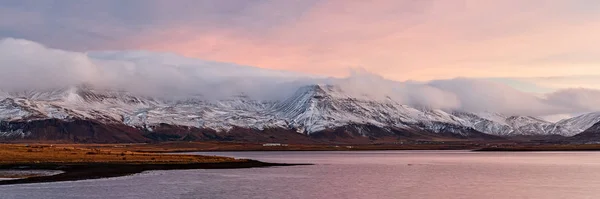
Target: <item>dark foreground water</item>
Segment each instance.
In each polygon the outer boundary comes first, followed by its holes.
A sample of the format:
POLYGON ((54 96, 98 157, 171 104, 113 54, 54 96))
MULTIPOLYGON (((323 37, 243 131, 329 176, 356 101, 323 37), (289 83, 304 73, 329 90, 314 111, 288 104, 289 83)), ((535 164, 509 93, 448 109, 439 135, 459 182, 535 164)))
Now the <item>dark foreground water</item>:
POLYGON ((305 166, 227 170, 154 171, 125 177, 81 181, 22 185, 0 186, 0 198, 205 198, 210 199, 227 198, 231 199, 246 198, 320 198, 328 199, 345 198, 552 198, 600 198, 600 152, 514 152, 510 153, 498 152, 434 151, 377 151, 375 152, 244 152, 198 153, 256 159, 271 162, 298 163, 313 163, 317 165, 305 166))

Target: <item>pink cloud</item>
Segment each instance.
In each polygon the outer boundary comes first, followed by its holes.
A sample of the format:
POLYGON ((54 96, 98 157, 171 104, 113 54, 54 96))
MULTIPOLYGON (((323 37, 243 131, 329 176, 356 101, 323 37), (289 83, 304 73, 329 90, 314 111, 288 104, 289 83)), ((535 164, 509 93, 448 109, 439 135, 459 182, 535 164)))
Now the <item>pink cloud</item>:
MULTIPOLYGON (((569 9, 570 1, 497 1, 467 0, 462 2, 441 0, 433 1, 400 1, 382 0, 370 2, 321 1, 296 19, 270 28, 259 35, 249 35, 237 28, 221 28, 205 31, 205 27, 183 26, 157 32, 151 32, 139 42, 140 48, 164 51, 172 51, 200 58, 270 68, 336 76, 346 75, 348 67, 362 67, 391 79, 404 80, 410 79, 425 80, 458 77, 527 77, 592 74, 600 75, 598 63, 536 63, 531 61, 560 53, 576 51, 595 52, 600 43, 600 14, 590 13, 584 15, 569 9)), ((255 12, 272 12, 273 7, 257 6, 255 12)))

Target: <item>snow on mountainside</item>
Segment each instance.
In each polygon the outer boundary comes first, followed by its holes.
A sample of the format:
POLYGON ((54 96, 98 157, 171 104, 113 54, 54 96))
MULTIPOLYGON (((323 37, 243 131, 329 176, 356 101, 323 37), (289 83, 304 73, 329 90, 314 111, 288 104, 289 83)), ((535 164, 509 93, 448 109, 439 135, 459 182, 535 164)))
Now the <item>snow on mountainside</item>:
POLYGON ((562 131, 549 132, 547 129, 553 124, 551 123, 535 117, 527 116, 507 116, 496 113, 471 113, 455 111, 454 115, 467 121, 464 125, 469 126, 481 132, 494 135, 503 136, 528 135, 564 135, 562 131))
POLYGON ((591 127, 596 123, 600 122, 600 112, 593 112, 570 118, 561 120, 554 124, 549 126, 546 130, 547 132, 555 134, 559 134, 567 136, 573 136, 586 130, 591 127))
POLYGON ((169 100, 135 96, 125 92, 104 90, 97 90, 86 85, 76 87, 43 91, 28 91, 8 93, 0 92, 0 121, 26 121, 48 119, 70 120, 77 119, 91 119, 106 123, 119 123, 152 131, 153 127, 162 123, 174 125, 213 129, 219 131, 227 131, 235 127, 255 129, 276 128, 290 129, 309 134, 348 125, 361 124, 387 129, 422 130, 435 133, 448 132, 461 135, 465 133, 464 128, 471 128, 487 134, 503 136, 526 135, 549 135, 553 134, 571 136, 584 130, 600 120, 600 113, 589 114, 562 121, 555 124, 533 117, 521 116, 508 116, 492 113, 471 113, 456 111, 451 112, 406 106, 389 98, 382 100, 371 99, 366 96, 357 97, 347 94, 337 86, 327 85, 310 85, 299 88, 295 93, 280 101, 259 101, 242 94, 219 100, 205 100, 201 96, 180 100, 169 100))
POLYGON ((106 122, 118 122, 122 121, 122 116, 129 114, 134 110, 149 107, 157 103, 150 99, 142 99, 123 92, 111 91, 95 91, 85 86, 78 87, 41 91, 29 91, 9 93, 9 97, 5 99, 3 104, 7 109, 2 110, 11 110, 13 112, 20 111, 20 117, 11 117, 7 115, 0 115, 1 120, 25 120, 46 119, 50 118, 57 119, 93 119, 106 122), (9 105, 11 101, 13 106, 9 105), (12 107, 12 109, 7 108, 12 107))
POLYGON ((453 124, 458 124, 457 119, 459 119, 440 111, 422 111, 399 104, 389 99, 385 101, 381 101, 367 100, 354 98, 346 94, 337 87, 329 85, 313 85, 300 88, 296 93, 286 100, 275 105, 273 112, 274 115, 289 122, 291 127, 299 129, 303 129, 310 133, 341 126, 349 124, 367 124, 382 127, 390 127, 407 128, 411 125, 423 124, 432 131, 434 122, 453 124))

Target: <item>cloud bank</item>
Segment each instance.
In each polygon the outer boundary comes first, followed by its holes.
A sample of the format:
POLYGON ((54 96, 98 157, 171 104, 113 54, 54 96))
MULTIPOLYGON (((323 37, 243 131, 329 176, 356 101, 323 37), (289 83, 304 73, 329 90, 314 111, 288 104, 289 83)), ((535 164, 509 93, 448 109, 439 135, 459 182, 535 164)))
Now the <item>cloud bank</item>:
POLYGON ((43 90, 68 87, 83 84, 89 84, 102 89, 118 89, 138 94, 161 97, 171 96, 201 95, 213 99, 220 98, 242 93, 246 93, 252 97, 264 99, 275 97, 268 95, 282 92, 273 92, 269 90, 278 90, 279 85, 302 80, 311 76, 288 72, 271 70, 239 65, 198 60, 168 53, 156 53, 144 51, 102 52, 81 53, 52 49, 31 41, 8 38, 0 41, 0 90, 11 92, 26 90, 43 90))
POLYGON ((169 53, 160 53, 144 51, 109 51, 84 53, 53 49, 31 41, 8 38, 0 40, 0 90, 7 92, 61 88, 82 84, 89 84, 102 89, 116 89, 143 95, 159 97, 178 97, 201 96, 207 99, 220 99, 242 94, 261 100, 280 100, 294 92, 299 87, 312 84, 329 84, 336 85, 349 94, 358 98, 365 97, 378 100, 386 100, 390 98, 402 104, 452 110, 460 110, 476 112, 488 111, 514 115, 548 116, 596 111, 600 110, 600 90, 569 88, 541 95, 520 91, 501 83, 479 79, 460 78, 425 82, 402 82, 390 80, 361 69, 353 69, 348 77, 341 78, 312 76, 293 72, 281 71, 224 63, 205 61, 169 53))

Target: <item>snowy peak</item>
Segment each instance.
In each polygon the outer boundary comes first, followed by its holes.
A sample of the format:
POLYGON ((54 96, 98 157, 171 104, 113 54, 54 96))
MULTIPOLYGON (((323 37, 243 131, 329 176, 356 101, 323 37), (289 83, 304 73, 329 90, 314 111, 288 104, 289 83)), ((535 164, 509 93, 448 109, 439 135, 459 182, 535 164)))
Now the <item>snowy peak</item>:
POLYGON ((303 87, 298 90, 298 92, 310 95, 314 98, 318 99, 322 98, 333 97, 330 93, 333 93, 334 89, 334 86, 328 85, 322 85, 318 84, 316 85, 312 85, 303 87))
POLYGON ((289 121, 290 127, 298 129, 301 132, 313 132, 325 129, 334 125, 329 121, 335 121, 336 119, 345 120, 345 118, 334 117, 333 115, 337 109, 332 96, 328 93, 329 89, 321 85, 312 85, 299 88, 293 95, 281 102, 276 104, 272 112, 278 117, 283 118, 289 121))
POLYGON ((523 126, 528 125, 534 123, 551 124, 551 122, 546 121, 540 118, 529 116, 511 116, 506 119, 507 123, 508 123, 514 126, 523 126))
POLYGON ((335 85, 321 84, 316 84, 300 87, 293 96, 309 96, 315 99, 340 100, 349 99, 357 100, 359 96, 354 96, 346 92, 340 87, 335 85))
POLYGON ((125 92, 99 89, 86 85, 52 90, 5 93, 6 97, 0 99, 0 121, 56 119, 66 120, 73 119, 91 119, 103 122, 124 124, 132 127, 146 128, 164 123, 173 125, 213 129, 219 131, 227 131, 235 127, 254 129, 281 128, 309 134, 329 129, 334 129, 350 125, 365 125, 385 130, 395 129, 414 130, 438 133, 447 132, 458 134, 475 130, 484 133, 499 136, 538 135, 560 135, 571 136, 583 131, 600 121, 600 113, 591 113, 555 123, 551 123, 538 118, 527 116, 508 116, 496 113, 473 113, 461 111, 450 111, 403 105, 389 98, 382 100, 371 99, 367 96, 356 96, 345 91, 340 86, 318 84, 300 87, 295 93, 280 101, 262 101, 253 99, 243 93, 219 100, 206 100, 201 96, 194 96, 177 100, 171 100, 138 96, 125 92))
POLYGON ((590 113, 584 114, 572 118, 560 120, 560 121, 552 125, 547 129, 551 133, 559 134, 567 136, 572 136, 582 132, 591 127, 596 123, 600 122, 600 112, 594 112, 590 113))
POLYGON ((65 88, 44 90, 38 91, 30 90, 18 92, 13 92, 7 93, 7 97, 25 99, 35 101, 53 102, 74 103, 114 103, 118 102, 125 103, 146 103, 150 100, 139 97, 133 96, 125 92, 114 91, 110 90, 98 90, 86 85, 81 85, 72 87, 65 88))
POLYGON ((458 125, 460 119, 440 110, 420 110, 399 104, 391 100, 382 102, 366 98, 357 98, 346 93, 338 87, 329 85, 312 85, 301 88, 291 97, 276 105, 274 111, 277 116, 289 121, 291 126, 295 128, 302 129, 308 133, 316 132, 321 130, 338 127, 350 124, 359 124, 370 125, 385 128, 399 128, 408 129, 418 127, 429 130, 439 129, 439 124, 447 124, 458 125))
POLYGON ((40 101, 60 101, 65 99, 69 93, 71 89, 67 88, 60 88, 62 89, 40 90, 28 90, 17 92, 8 92, 8 97, 17 98, 40 101))
POLYGON ((98 104, 119 104, 138 105, 151 106, 157 104, 158 102, 152 98, 135 96, 123 91, 101 90, 97 89, 87 86, 81 86, 77 87, 71 88, 66 92, 64 100, 67 102, 75 103, 98 104))
MULTIPOLYGON (((545 121, 539 118, 528 116, 512 116, 507 118, 507 122, 510 126, 514 128, 514 134, 519 135, 549 135, 553 134, 546 129, 553 123, 545 121)), ((558 134, 561 135, 563 134, 558 134)))
MULTIPOLYGON (((469 125, 479 131, 489 134, 501 136, 530 135, 547 135, 552 134, 547 130, 552 123, 543 120, 539 118, 528 116, 506 116, 502 114, 485 112, 481 113, 472 113, 456 111, 452 114, 463 119, 468 123, 464 123, 464 125, 469 125)), ((557 134, 563 135, 558 132, 554 132, 557 134)))
POLYGON ((506 119, 507 124, 518 129, 521 133, 522 134, 535 134, 535 132, 545 132, 544 128, 552 124, 552 123, 536 117, 528 116, 511 116, 506 119))

